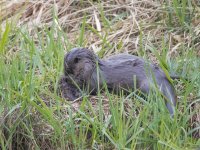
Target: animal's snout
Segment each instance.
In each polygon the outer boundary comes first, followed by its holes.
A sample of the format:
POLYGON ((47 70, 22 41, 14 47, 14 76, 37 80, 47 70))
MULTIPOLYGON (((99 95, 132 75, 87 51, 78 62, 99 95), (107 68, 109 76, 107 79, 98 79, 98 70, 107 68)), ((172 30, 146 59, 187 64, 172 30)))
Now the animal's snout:
POLYGON ((65 75, 72 74, 73 74, 73 70, 72 69, 68 64, 69 63, 65 63, 64 67, 65 75))

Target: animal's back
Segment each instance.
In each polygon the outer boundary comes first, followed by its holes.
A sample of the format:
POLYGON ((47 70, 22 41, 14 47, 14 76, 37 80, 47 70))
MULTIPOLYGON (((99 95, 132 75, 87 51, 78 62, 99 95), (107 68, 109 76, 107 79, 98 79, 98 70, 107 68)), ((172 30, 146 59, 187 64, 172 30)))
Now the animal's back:
POLYGON ((151 87, 150 84, 153 85, 157 84, 160 90, 167 99, 166 105, 171 115, 175 114, 174 113, 174 108, 173 108, 176 104, 176 96, 175 91, 173 86, 167 78, 165 74, 162 70, 161 68, 156 65, 152 64, 141 58, 137 56, 126 54, 118 54, 107 58, 103 60, 106 67, 102 69, 104 70, 104 76, 108 85, 108 87, 113 87, 117 89, 117 91, 119 91, 119 87, 127 89, 134 88, 135 84, 136 85, 138 89, 145 93, 149 93, 151 87), (134 83, 134 76, 136 80, 136 83, 134 83))
POLYGON ((117 54, 104 59, 102 60, 109 64, 118 65, 124 62, 131 61, 138 59, 138 60, 142 60, 140 57, 133 55, 123 53, 121 54, 117 54))

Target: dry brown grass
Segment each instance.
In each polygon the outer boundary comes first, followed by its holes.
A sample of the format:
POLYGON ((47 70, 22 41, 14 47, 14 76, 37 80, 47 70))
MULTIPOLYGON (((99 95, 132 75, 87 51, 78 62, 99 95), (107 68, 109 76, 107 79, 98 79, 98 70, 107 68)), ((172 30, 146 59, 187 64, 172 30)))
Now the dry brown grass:
MULTIPOLYGON (((200 13, 200 9, 196 6, 195 15, 192 20, 192 29, 198 38, 191 37, 191 35, 186 32, 182 32, 179 28, 175 28, 172 32, 168 30, 167 19, 167 14, 163 1, 149 1, 145 0, 137 1, 126 0, 106 1, 102 1, 100 6, 97 2, 86 0, 87 1, 65 0, 44 0, 34 1, 20 0, 18 1, 7 1, 1 2, 2 8, 0 12, 1 19, 5 25, 6 20, 17 20, 16 22, 17 26, 26 25, 30 32, 36 27, 41 28, 45 26, 51 27, 53 23, 53 10, 58 19, 58 24, 67 34, 71 42, 74 43, 78 37, 81 24, 85 14, 87 17, 86 22, 99 32, 100 35, 104 35, 108 32, 107 38, 107 42, 112 44, 112 48, 108 49, 109 53, 115 52, 120 42, 123 43, 119 51, 124 51, 134 53, 140 49, 139 37, 141 33, 143 37, 143 49, 148 52, 149 50, 148 46, 152 44, 158 49, 162 49, 161 45, 163 37, 167 44, 168 42, 169 55, 175 55, 182 52, 178 50, 181 45, 185 45, 189 48, 195 41, 195 48, 200 49, 198 34, 200 34, 199 27, 200 29, 200 21, 198 13, 200 13), (102 9, 107 19, 113 21, 112 25, 109 31, 105 31, 105 26, 100 14, 102 9), (116 17, 123 14, 124 16, 117 20, 116 17), (116 21, 114 21, 115 17, 116 21)), ((95 51, 99 51, 102 47, 102 40, 94 33, 89 30, 86 30, 85 37, 85 45, 91 48, 95 51)), ((196 54, 200 54, 198 50, 196 54)))

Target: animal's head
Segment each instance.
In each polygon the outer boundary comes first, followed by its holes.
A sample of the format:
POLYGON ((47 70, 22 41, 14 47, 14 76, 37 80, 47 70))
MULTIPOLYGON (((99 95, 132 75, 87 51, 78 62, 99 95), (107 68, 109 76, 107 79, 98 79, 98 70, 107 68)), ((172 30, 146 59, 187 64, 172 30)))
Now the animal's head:
POLYGON ((96 61, 98 61, 98 57, 90 50, 86 48, 73 48, 70 52, 65 55, 64 62, 64 71, 65 75, 72 74, 70 75, 79 76, 83 76, 83 79, 85 76, 85 78, 91 75, 93 71, 95 66, 96 66, 96 61))

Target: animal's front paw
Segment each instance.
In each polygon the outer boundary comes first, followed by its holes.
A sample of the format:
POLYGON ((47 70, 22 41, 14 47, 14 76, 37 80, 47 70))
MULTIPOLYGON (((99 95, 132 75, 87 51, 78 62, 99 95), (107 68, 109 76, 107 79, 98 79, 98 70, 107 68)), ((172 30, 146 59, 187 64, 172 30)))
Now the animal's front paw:
POLYGON ((63 76, 62 76, 59 81, 58 84, 57 92, 59 96, 63 97, 65 99, 72 101, 79 98, 80 96, 81 98, 81 93, 77 87, 71 83, 70 82, 67 77, 63 76))

